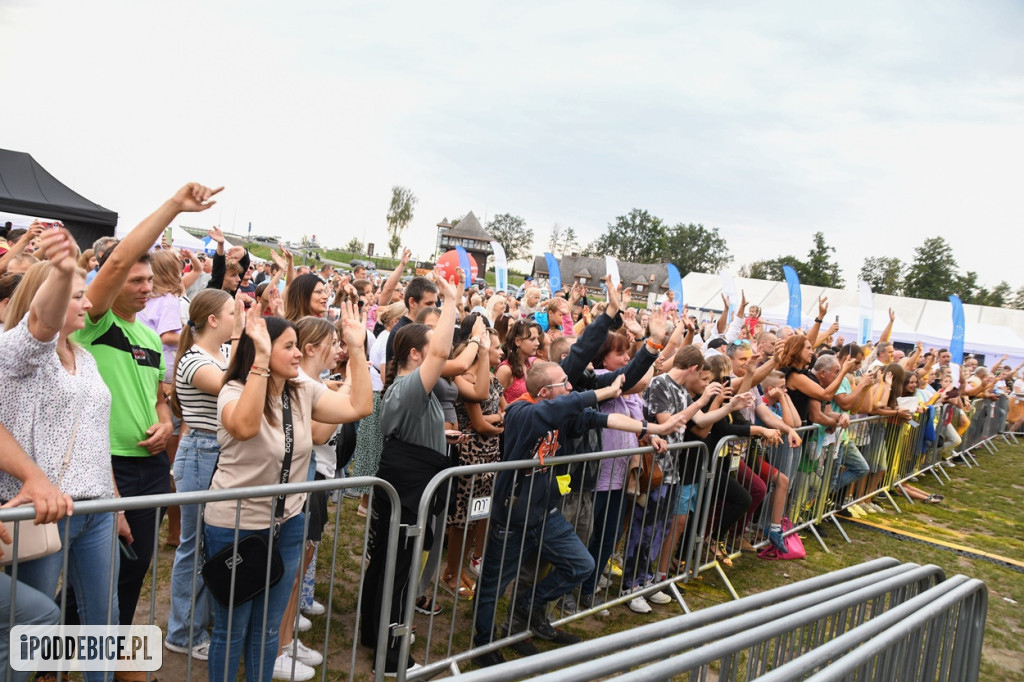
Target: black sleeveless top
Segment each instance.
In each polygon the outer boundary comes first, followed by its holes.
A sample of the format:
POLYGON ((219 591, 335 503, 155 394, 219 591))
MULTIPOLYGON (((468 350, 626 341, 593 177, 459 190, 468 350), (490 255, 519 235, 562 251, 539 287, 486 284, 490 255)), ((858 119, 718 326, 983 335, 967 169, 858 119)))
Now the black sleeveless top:
POLYGON ((810 380, 817 383, 817 381, 813 374, 807 369, 797 370, 799 369, 791 368, 784 368, 780 371, 785 375, 788 389, 787 392, 801 420, 802 425, 809 425, 809 405, 812 398, 801 392, 795 389, 788 388, 788 379, 791 374, 800 374, 805 376, 810 380))

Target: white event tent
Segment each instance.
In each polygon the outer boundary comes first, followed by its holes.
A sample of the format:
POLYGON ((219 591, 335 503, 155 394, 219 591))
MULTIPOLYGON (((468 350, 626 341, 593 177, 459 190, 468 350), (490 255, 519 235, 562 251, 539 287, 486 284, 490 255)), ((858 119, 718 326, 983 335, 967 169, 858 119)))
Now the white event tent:
MULTIPOLYGON (((948 348, 952 333, 952 305, 947 301, 937 301, 875 294, 872 339, 877 340, 888 321, 888 310, 892 309, 896 315, 892 337, 893 341, 912 344, 920 339, 926 348, 948 348)), ((1024 360, 1024 311, 1011 309, 965 304, 965 352, 985 356, 984 363, 994 363, 1003 353, 1009 356, 1008 363, 1014 366, 1024 360)), ((824 326, 831 324, 838 314, 840 326, 839 335, 850 341, 857 340, 859 325, 859 295, 858 291, 801 285, 803 328, 809 328, 817 314, 819 296, 828 296, 829 312, 824 326)), ((748 303, 761 306, 763 319, 771 325, 780 326, 786 324, 789 302, 787 283, 735 277, 736 289, 745 292, 748 303)), ((718 274, 690 273, 683 279, 684 300, 691 309, 722 311, 722 280, 718 274)))

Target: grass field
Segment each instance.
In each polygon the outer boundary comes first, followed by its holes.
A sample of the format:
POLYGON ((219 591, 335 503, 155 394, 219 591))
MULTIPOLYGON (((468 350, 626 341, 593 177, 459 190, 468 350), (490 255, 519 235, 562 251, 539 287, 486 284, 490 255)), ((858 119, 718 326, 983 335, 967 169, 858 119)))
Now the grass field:
MULTIPOLYGON (((832 553, 825 553, 810 536, 805 538, 806 560, 769 562, 745 555, 726 573, 741 597, 885 555, 920 564, 936 564, 949 576, 959 573, 983 580, 989 589, 989 607, 980 679, 992 682, 1008 682, 1024 679, 1024 574, 997 562, 891 536, 878 530, 843 520, 843 527, 851 538, 849 545, 833 527, 825 541, 832 553)), ((900 497, 901 515, 891 511, 870 516, 868 521, 993 554, 1024 564, 1024 514, 1019 503, 1024 486, 1024 445, 1004 446, 994 455, 981 451, 977 455, 981 466, 971 469, 962 465, 950 470, 953 481, 942 487, 928 474, 917 485, 930 492, 942 492, 947 498, 941 505, 909 505, 900 497)), ((369 649, 353 646, 354 622, 365 520, 355 515, 357 500, 347 499, 342 502, 333 582, 326 579, 331 575, 333 524, 329 525, 318 556, 318 599, 326 603, 329 589, 333 593, 326 680, 356 679, 372 680, 369 649)), ((469 645, 472 603, 461 601, 456 609, 463 627, 449 628, 453 597, 444 591, 437 595, 446 612, 434 621, 430 636, 431 660, 443 657, 450 644, 453 651, 464 651, 469 645)), ((680 613, 678 605, 656 606, 654 614, 638 615, 621 606, 613 608, 610 615, 572 623, 567 628, 588 638, 619 631, 680 613)), ((686 585, 685 600, 695 611, 730 599, 722 581, 711 572, 686 585)), ((156 624, 165 625, 170 553, 164 551, 159 562, 156 624)), ((185 656, 165 652, 161 679, 185 679, 185 656)), ((327 618, 313 618, 314 628, 300 637, 306 644, 322 649, 327 618)), ((429 625, 427 616, 417 615, 418 638, 412 654, 423 662, 429 625)), ((148 595, 143 595, 136 621, 148 617, 148 595)), ((192 671, 196 679, 206 679, 205 663, 195 663, 192 671)))

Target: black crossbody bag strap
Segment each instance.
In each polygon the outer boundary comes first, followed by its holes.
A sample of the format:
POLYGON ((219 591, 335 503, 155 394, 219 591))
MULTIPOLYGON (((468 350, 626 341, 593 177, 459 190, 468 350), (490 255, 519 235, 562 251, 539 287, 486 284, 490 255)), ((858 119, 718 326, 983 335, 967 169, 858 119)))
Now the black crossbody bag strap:
MULTIPOLYGON (((294 443, 294 431, 291 406, 291 400, 287 385, 282 393, 283 428, 285 451, 280 479, 281 485, 289 482, 294 443)), ((279 531, 285 512, 286 495, 282 493, 277 497, 275 513, 275 538, 279 531)))

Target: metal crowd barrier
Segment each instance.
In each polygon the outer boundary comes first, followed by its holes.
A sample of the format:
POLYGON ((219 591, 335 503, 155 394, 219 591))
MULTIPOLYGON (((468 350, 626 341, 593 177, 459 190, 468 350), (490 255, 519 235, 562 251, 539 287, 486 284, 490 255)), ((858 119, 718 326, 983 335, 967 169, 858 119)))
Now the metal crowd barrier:
MULTIPOLYGON (((755 610, 769 608, 828 589, 877 580, 879 576, 901 575, 913 570, 913 566, 901 566, 897 560, 885 557, 748 596, 743 599, 719 604, 687 614, 646 624, 596 639, 522 658, 497 666, 467 673, 464 678, 476 682, 521 679, 601 658, 612 652, 635 651, 634 647, 659 642, 668 636, 718 625, 755 610)), ((591 680, 615 671, 603 667, 595 675, 581 670, 579 679, 591 680)))
POLYGON ((985 620, 985 589, 982 583, 959 576, 946 581, 939 567, 897 563, 894 559, 881 559, 696 612, 466 674, 467 682, 518 679, 569 682, 611 677, 626 680, 674 679, 703 680, 711 673, 719 680, 798 680, 827 664, 827 679, 976 680, 985 620), (875 671, 903 671, 909 674, 863 674, 859 677, 835 676, 834 665, 847 665, 845 656, 852 655, 861 672, 873 663, 875 671))
MULTIPOLYGON (((349 489, 369 487, 373 496, 385 494, 393 511, 399 509, 399 498, 392 484, 375 477, 350 477, 344 478, 229 489, 77 501, 74 507, 74 518, 90 514, 110 514, 115 516, 121 511, 144 510, 161 510, 169 506, 199 505, 197 537, 203 538, 203 511, 206 503, 217 501, 236 501, 235 547, 238 541, 238 521, 242 499, 263 498, 319 491, 327 493, 349 489)), ((336 575, 344 568, 338 562, 340 528, 347 520, 342 518, 342 505, 338 504, 327 520, 334 523, 330 576, 317 575, 317 583, 329 585, 323 637, 305 644, 324 653, 325 663, 317 677, 325 678, 327 657, 339 649, 336 643, 329 647, 334 618, 340 616, 346 620, 343 637, 351 636, 350 679, 356 676, 361 598, 369 538, 369 518, 364 522, 363 541, 359 556, 359 594, 353 613, 340 613, 334 603, 336 575)), ((158 513, 153 528, 154 555, 150 567, 148 615, 140 601, 134 624, 166 626, 166 613, 157 621, 157 596, 162 574, 169 575, 176 551, 160 551, 159 537, 162 514, 158 513)), ((0 510, 0 522, 8 523, 14 540, 12 562, 9 568, 12 578, 10 598, 12 605, 17 598, 19 562, 17 554, 17 541, 21 524, 34 518, 34 507, 28 505, 0 510)), ((395 562, 389 559, 397 554, 399 513, 392 513, 386 552, 389 558, 385 570, 385 580, 393 580, 395 562)), ((195 608, 197 593, 202 584, 200 553, 196 552, 192 567, 191 612, 195 608)), ((385 590, 380 607, 381 616, 378 637, 386 637, 392 597, 385 590)), ((206 671, 197 672, 192 656, 187 654, 182 680, 206 679, 206 671)), ((374 667, 378 680, 383 679, 385 647, 379 647, 374 667)), ((69 521, 67 517, 59 523, 63 547, 67 547, 69 521)), ((67 590, 60 595, 61 622, 66 622, 67 590)), ((116 534, 109 549, 109 556, 113 558, 120 551, 116 534)), ((61 576, 68 576, 69 552, 64 552, 61 576)), ((306 502, 307 522, 303 530, 302 547, 307 545, 309 496, 306 502)), ((302 580, 303 567, 301 560, 299 576, 282 576, 281 581, 302 580)), ((197 636, 193 620, 190 624, 189 649, 197 636)), ((108 621, 115 622, 118 614, 110 612, 112 604, 108 603, 108 621)), ((296 608, 293 630, 297 639, 299 612, 296 608)), ((14 608, 8 616, 10 627, 16 625, 14 608)), ((117 576, 111 573, 110 579, 115 595, 117 576)), ((147 678, 166 677, 165 673, 152 673, 147 678)), ((261 661, 260 666, 274 666, 274 661, 261 661)), ((266 609, 266 597, 257 597, 266 609)), ((269 581, 269 561, 264 573, 269 581)), ((67 678, 65 674, 58 674, 58 680, 67 678)), ((6 679, 13 673, 9 666, 6 679)), ((274 525, 270 517, 267 528, 274 525)), ((230 641, 225 658, 230 654, 230 641)), ((332 673, 339 668, 332 664, 332 673)), ((75 613, 72 622, 78 621, 75 613)))
POLYGON ((977 400, 971 408, 971 424, 956 450, 948 440, 946 424, 955 417, 952 406, 935 406, 915 414, 910 421, 881 416, 853 418, 848 428, 831 434, 814 425, 796 429, 803 442, 798 449, 784 444, 769 447, 756 438, 727 437, 721 440, 712 459, 719 463, 717 471, 708 474, 719 482, 708 486, 701 520, 701 537, 709 541, 694 545, 701 553, 697 566, 699 571, 715 569, 732 595, 738 599, 722 567, 721 553, 717 558, 712 549, 722 541, 730 560, 739 555, 739 545, 749 541, 757 551, 768 545, 767 530, 780 516, 790 522, 784 536, 808 530, 825 552, 829 552, 817 526, 830 519, 848 543, 849 539, 836 516, 849 506, 881 496, 897 513, 901 511, 897 497, 901 495, 909 503, 914 503, 905 486, 929 472, 942 486, 951 479, 943 464, 949 457, 961 455, 968 466, 977 465, 969 450, 983 446, 991 449, 997 436, 1009 440, 1004 432, 1006 399, 1001 406, 999 401, 977 400), (723 535, 716 523, 722 505, 721 482, 728 475, 750 493, 754 503, 746 515, 723 535), (840 488, 847 457, 854 458, 859 452, 869 469, 865 476, 840 488))
MULTIPOLYGON (((712 482, 706 448, 700 441, 668 446, 696 478, 695 493, 696 521, 687 520, 688 530, 674 548, 649 541, 658 529, 671 532, 676 510, 675 486, 661 486, 667 490, 638 499, 625 494, 603 506, 603 513, 595 517, 593 510, 594 492, 581 485, 600 463, 650 452, 651 447, 546 458, 544 468, 551 468, 555 473, 571 470, 573 490, 562 499, 561 514, 572 526, 585 546, 592 540, 603 541, 608 533, 617 535, 620 525, 628 525, 621 538, 625 547, 636 546, 633 562, 625 551, 622 568, 624 581, 637 580, 637 589, 626 593, 615 588, 610 580, 603 588, 599 582, 603 566, 596 562, 592 578, 596 582, 593 607, 580 609, 552 608, 552 624, 559 626, 626 602, 636 596, 665 590, 683 612, 689 611, 676 584, 696 575, 701 526, 701 509, 707 509, 708 489, 712 482), (645 578, 655 571, 663 553, 670 557, 666 579, 648 582, 645 578)), ((475 656, 509 646, 529 637, 531 632, 503 632, 501 625, 509 622, 496 607, 491 643, 463 650, 455 642, 459 633, 475 633, 478 614, 477 601, 456 593, 450 613, 427 616, 424 665, 408 674, 409 679, 427 678, 448 669, 456 673, 460 666, 475 656), (435 624, 440 626, 445 641, 436 645, 435 624)), ((471 491, 478 477, 513 471, 513 490, 539 470, 535 459, 449 468, 437 474, 428 485, 421 499, 417 526, 408 528, 406 535, 413 538, 412 557, 422 557, 429 528, 438 560, 446 526, 446 518, 432 520, 436 495, 443 496, 441 507, 448 509, 458 479, 468 481, 471 491)), ((420 589, 407 589, 405 609, 406 621, 392 630, 403 639, 399 660, 406 660, 413 623, 415 599, 426 592, 445 594, 436 562, 413 562, 409 584, 420 589)), ((496 605, 507 601, 509 607, 528 590, 532 602, 534 583, 547 569, 537 554, 516 558, 509 599, 498 593, 496 605)), ((482 562, 487 562, 487 552, 500 551, 491 546, 492 524, 515 530, 518 526, 510 518, 496 519, 492 513, 490 497, 469 500, 469 520, 484 524, 487 540, 482 562)), ((469 536, 468 525, 458 529, 463 549, 469 536)), ((548 520, 540 524, 538 544, 543 544, 548 520)), ((462 572, 469 554, 464 548, 458 563, 462 572)), ((527 507, 533 495, 532 486, 526 485, 527 507)), ((577 603, 582 596, 577 586, 571 594, 577 603)), ((501 583, 512 576, 507 573, 498 576, 501 583)), ((455 575, 456 585, 462 584, 461 574, 455 575)), ((520 551, 506 546, 503 551, 520 551)), ((400 680, 406 671, 399 671, 400 680)))
POLYGON ((957 575, 766 674, 758 679, 768 682, 791 680, 837 681, 878 679, 929 682, 977 682, 979 675, 983 640, 987 611, 987 589, 982 581, 957 575))

